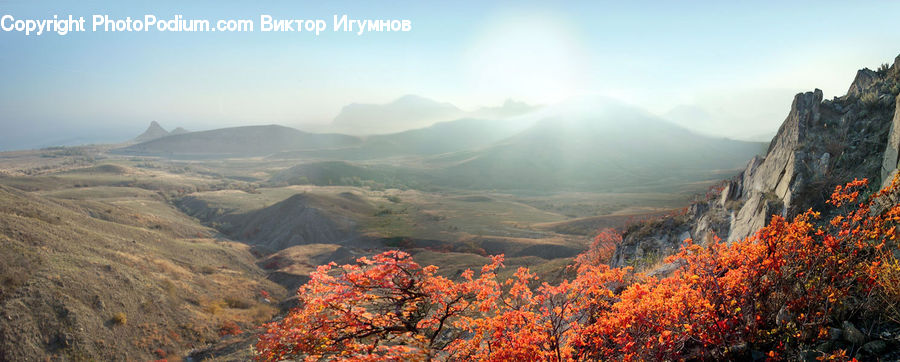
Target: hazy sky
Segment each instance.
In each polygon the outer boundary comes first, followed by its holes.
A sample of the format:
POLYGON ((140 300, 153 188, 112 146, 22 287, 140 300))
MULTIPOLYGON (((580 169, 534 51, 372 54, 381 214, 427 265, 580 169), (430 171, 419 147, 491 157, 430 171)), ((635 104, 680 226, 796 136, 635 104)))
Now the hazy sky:
POLYGON ((222 2, 142 2, 136 5, 110 1, 56 2, 0 0, 0 13, 22 18, 103 14, 115 17, 153 15, 166 19, 180 13, 187 18, 250 18, 258 22, 260 13, 282 18, 323 18, 330 22, 334 13, 362 19, 411 19, 412 32, 354 34, 327 32, 316 37, 309 33, 76 33, 27 37, 20 33, 0 33, 0 149, 10 149, 27 141, 87 137, 101 133, 130 134, 142 131, 152 119, 171 129, 179 125, 196 130, 243 124, 317 125, 330 121, 344 105, 353 102, 382 103, 406 94, 417 94, 469 109, 510 98, 546 105, 579 95, 608 95, 663 115, 677 107, 689 114, 706 114, 709 133, 747 136, 774 131, 786 115, 793 93, 821 87, 828 97, 844 94, 857 69, 891 61, 900 51, 899 2, 799 1, 740 1, 500 2, 478 1, 296 1, 229 4, 222 2))

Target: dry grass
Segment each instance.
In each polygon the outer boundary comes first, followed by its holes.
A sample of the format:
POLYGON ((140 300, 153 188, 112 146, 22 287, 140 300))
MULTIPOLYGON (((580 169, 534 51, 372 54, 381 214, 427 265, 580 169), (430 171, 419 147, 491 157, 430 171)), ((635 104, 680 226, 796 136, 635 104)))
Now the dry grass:
MULTIPOLYGON (((0 343, 0 360, 20 360, 56 355, 64 359, 116 359, 125 355, 140 360, 156 359, 155 350, 161 349, 177 356, 194 346, 218 340, 216 329, 225 319, 250 327, 275 313, 255 298, 261 290, 268 290, 276 299, 286 294, 284 290, 265 279, 247 248, 196 237, 198 233, 210 235, 214 232, 174 209, 155 194, 128 191, 105 199, 96 199, 87 192, 79 197, 55 198, 51 195, 31 194, 0 186, 0 274, 5 278, 0 291, 0 313, 21 317, 0 319, 0 332, 7 336, 0 343), (215 265, 217 272, 211 276, 198 271, 205 265, 215 265), (215 301, 202 306, 196 301, 215 301), (122 324, 129 328, 111 328, 122 324), (49 337, 50 343, 38 342, 49 337)), ((67 192, 60 188, 61 193, 76 197, 79 192, 67 192)))
POLYGON ((895 257, 891 256, 881 265, 877 281, 884 291, 883 300, 887 310, 885 314, 896 323, 900 323, 900 262, 895 257))

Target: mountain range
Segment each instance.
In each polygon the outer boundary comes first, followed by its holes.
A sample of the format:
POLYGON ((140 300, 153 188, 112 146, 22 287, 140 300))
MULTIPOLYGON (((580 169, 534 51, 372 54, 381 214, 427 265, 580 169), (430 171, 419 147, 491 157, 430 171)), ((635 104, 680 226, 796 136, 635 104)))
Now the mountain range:
POLYGON ((394 180, 397 184, 492 189, 544 189, 560 187, 578 189, 610 189, 663 186, 718 179, 724 174, 744 166, 747 160, 764 151, 764 144, 699 135, 637 108, 608 99, 593 99, 581 102, 574 112, 571 105, 558 109, 549 108, 532 115, 496 120, 462 119, 438 123, 425 128, 364 138, 337 134, 315 134, 280 126, 257 126, 230 128, 165 137, 113 151, 117 153, 191 158, 196 157, 252 157, 267 156, 274 159, 296 159, 299 165, 272 178, 277 183, 316 180, 333 184, 348 179, 377 181, 394 180), (367 162, 363 166, 352 162, 367 162))
POLYGON ((558 186, 581 188, 614 188, 632 185, 660 185, 720 178, 716 171, 730 170, 743 166, 748 158, 765 150, 762 143, 738 141, 699 135, 635 108, 608 100, 579 116, 545 118, 526 130, 486 149, 445 157, 459 161, 447 168, 447 174, 464 183, 477 182, 492 188, 542 188, 558 186))
POLYGON ((332 131, 360 136, 388 134, 430 126, 436 123, 464 118, 476 118, 499 119, 517 116, 530 112, 538 108, 525 103, 509 100, 497 107, 484 107, 470 112, 464 111, 450 103, 440 102, 427 98, 415 95, 406 95, 385 104, 352 103, 342 108, 338 115, 334 118, 330 125, 332 131))
POLYGON ((352 136, 333 134, 314 134, 282 126, 268 125, 266 126, 247 126, 171 135, 118 149, 115 153, 163 156, 196 157, 240 157, 263 156, 282 151, 312 149, 320 149, 351 146, 360 143, 360 139, 352 136))

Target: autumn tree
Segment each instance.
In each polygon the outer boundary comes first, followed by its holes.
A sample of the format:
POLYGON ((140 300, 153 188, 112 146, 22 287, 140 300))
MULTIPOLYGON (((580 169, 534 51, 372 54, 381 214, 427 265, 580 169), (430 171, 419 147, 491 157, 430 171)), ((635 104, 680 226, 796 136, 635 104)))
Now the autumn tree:
MULTIPOLYGON (((390 251, 343 266, 331 264, 320 267, 298 292, 301 307, 289 313, 284 319, 268 324, 257 345, 260 360, 279 360, 285 358, 367 360, 379 359, 428 360, 661 360, 750 358, 753 351, 766 352, 773 359, 796 359, 811 346, 829 338, 828 329, 852 318, 900 324, 900 267, 891 250, 897 250, 896 227, 900 219, 900 208, 897 204, 899 178, 891 186, 864 198, 866 180, 857 180, 836 188, 829 203, 835 208, 830 219, 823 220, 820 213, 810 210, 788 220, 774 215, 769 224, 747 239, 726 243, 717 239, 704 246, 688 240, 678 253, 666 259, 677 268, 665 278, 648 277, 626 268, 612 268, 605 264, 620 236, 604 230, 585 254, 575 258, 576 277, 555 285, 543 283, 527 268, 519 268, 511 279, 500 281, 495 273, 502 265, 502 255, 483 267, 477 279, 470 269, 454 281, 437 275, 435 266, 420 267, 406 252, 390 251)), ((818 353, 823 359, 847 359, 847 351, 840 349, 818 353)))
POLYGON ((389 251, 370 258, 359 258, 356 264, 337 266, 334 262, 320 267, 311 276, 311 280, 298 290, 300 308, 293 311, 283 319, 265 326, 267 331, 261 335, 257 347, 261 359, 270 360, 301 357, 314 360, 338 357, 359 360, 382 359, 424 359, 433 357, 456 338, 449 334, 450 325, 454 320, 480 308, 483 313, 485 307, 472 303, 473 299, 488 300, 496 291, 495 271, 502 263, 502 257, 495 257, 492 263, 483 267, 478 279, 471 270, 464 272, 459 283, 434 274, 438 268, 434 266, 422 267, 413 261, 409 254, 401 251, 389 251))

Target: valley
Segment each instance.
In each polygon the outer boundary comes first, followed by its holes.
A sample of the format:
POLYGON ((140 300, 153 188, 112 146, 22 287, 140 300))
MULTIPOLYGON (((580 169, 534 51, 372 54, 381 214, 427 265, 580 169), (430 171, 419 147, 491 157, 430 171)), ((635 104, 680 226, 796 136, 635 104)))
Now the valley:
POLYGON ((548 2, 462 1, 72 2, 3 0, 0 6, 0 295, 0 362, 151 361, 155 362, 610 361, 900 361, 900 107, 899 2, 670 2, 582 1, 548 2), (100 21, 93 29, 28 29, 79 16, 100 21), (172 24, 129 29, 132 19, 170 19, 172 24), (182 27, 187 19, 210 28, 182 27))
MULTIPOLYGON (((586 249, 599 228, 622 228, 644 219, 674 213, 737 167, 705 170, 690 177, 670 175, 665 184, 617 183, 613 177, 598 184, 573 174, 581 182, 556 184, 524 174, 491 174, 489 183, 467 182, 494 171, 477 160, 521 155, 486 156, 498 145, 518 143, 504 140, 519 130, 506 130, 474 139, 466 137, 480 123, 466 119, 419 130, 362 139, 349 136, 314 134, 271 126, 196 132, 168 132, 155 123, 136 141, 126 144, 54 148, 0 153, 0 193, 5 198, 0 216, 4 283, 0 292, 0 329, 8 341, 29 341, 24 347, 10 348, 2 358, 14 360, 26 355, 78 359, 82 356, 126 356, 137 359, 226 356, 230 359, 247 359, 259 325, 295 305, 297 288, 308 281, 316 266, 330 262, 351 263, 357 258, 395 249, 407 251, 422 265, 439 265, 439 274, 451 278, 489 262, 492 255, 505 254, 503 278, 511 277, 517 267, 528 267, 546 281, 555 282, 568 277, 573 258, 586 249), (297 150, 295 144, 307 144, 308 148, 297 150)), ((556 162, 535 164, 532 171, 543 172, 556 162)))
POLYGON ((895 171, 895 99, 900 57, 884 75, 861 69, 851 89, 873 100, 852 94, 823 101, 821 90, 798 94, 772 145, 702 136, 628 105, 604 99, 558 109, 543 108, 534 116, 493 120, 460 119, 396 133, 367 136, 313 133, 275 125, 169 132, 156 122, 135 139, 119 144, 60 147, 0 153, 0 276, 0 360, 122 358, 133 359, 248 360, 256 355, 254 348, 263 324, 289 316, 312 299, 296 291, 311 281, 320 265, 353 264, 362 259, 401 250, 419 265, 436 265, 433 278, 455 282, 504 255, 497 281, 516 280, 525 269, 541 283, 563 285, 579 278, 585 255, 604 255, 599 267, 652 283, 686 266, 667 261, 688 238, 705 245, 718 245, 718 235, 730 242, 753 243, 749 236, 775 216, 792 216, 808 207, 822 208, 828 191, 840 180, 864 177, 885 185, 895 171), (620 234, 611 240, 601 240, 610 228, 620 234))

